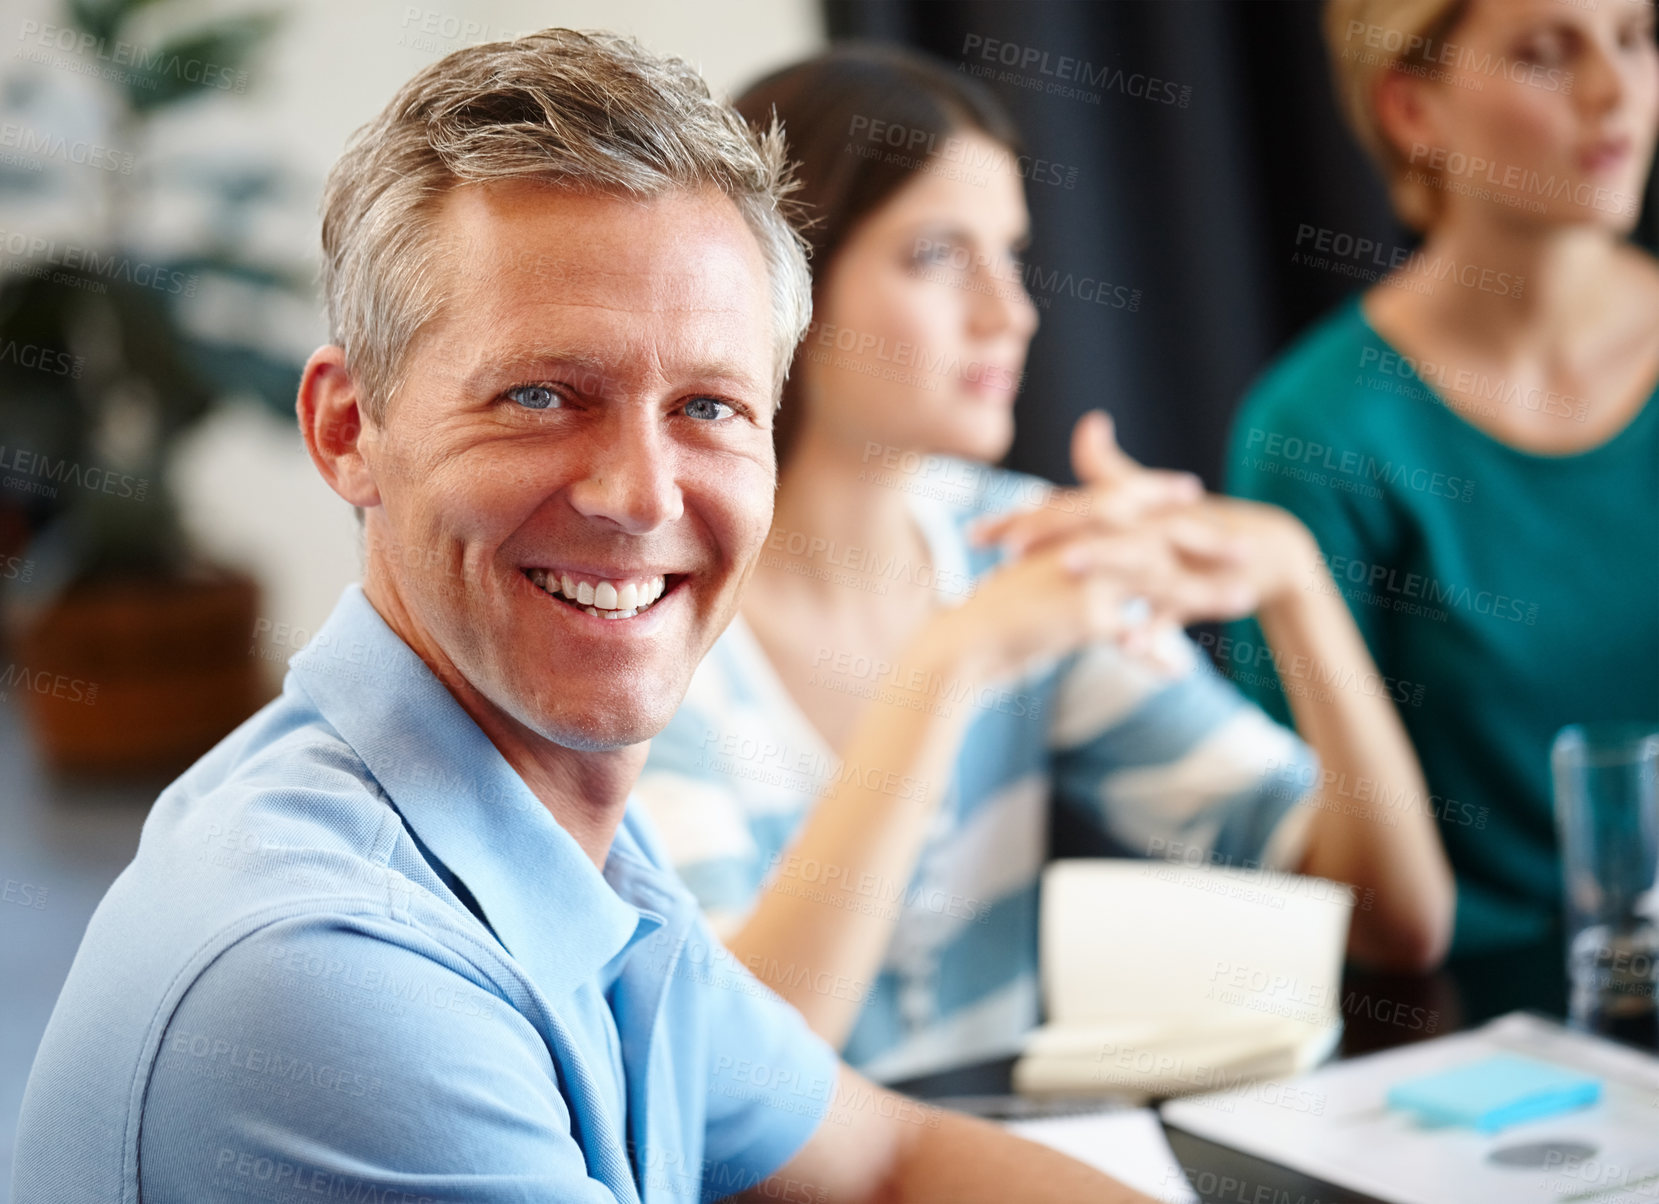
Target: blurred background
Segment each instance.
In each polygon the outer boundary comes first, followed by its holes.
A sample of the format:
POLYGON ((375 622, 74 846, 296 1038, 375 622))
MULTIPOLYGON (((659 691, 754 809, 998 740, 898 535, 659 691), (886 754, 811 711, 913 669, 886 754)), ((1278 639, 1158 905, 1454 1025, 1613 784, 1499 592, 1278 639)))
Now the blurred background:
MULTIPOLYGON (((13 1127, 32 1054, 93 906, 133 853, 146 809, 164 783, 277 691, 287 658, 308 641, 360 564, 356 522, 307 461, 291 413, 300 363, 327 336, 315 287, 320 186, 343 143, 417 68, 457 48, 555 24, 617 30, 693 62, 721 94, 840 37, 904 41, 986 81, 1012 109, 1043 169, 1026 186, 1035 230, 1027 280, 1040 312, 1010 465, 1068 481, 1067 437, 1078 414, 1100 405, 1114 412, 1127 450, 1149 463, 1194 470, 1218 486, 1228 420, 1250 380, 1295 334, 1413 245, 1335 112, 1313 0, 470 0, 432 5, 384 0, 11 0, 0 26, 0 827, 0 1201, 9 1181, 13 1127), (1296 254, 1314 230, 1355 251, 1310 268, 1296 254)), ((1656 244, 1652 180, 1637 237, 1656 244)))

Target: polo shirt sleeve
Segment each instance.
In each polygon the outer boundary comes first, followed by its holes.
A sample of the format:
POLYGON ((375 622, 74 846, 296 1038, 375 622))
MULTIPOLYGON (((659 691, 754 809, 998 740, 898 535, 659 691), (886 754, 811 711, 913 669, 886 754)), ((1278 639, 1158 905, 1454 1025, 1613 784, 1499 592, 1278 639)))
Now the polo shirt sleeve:
POLYGON ((168 1021, 143 1103, 139 1151, 142 1198, 149 1204, 192 1204, 211 1199, 315 1200, 320 1199, 497 1204, 553 1200, 615 1204, 610 1192, 589 1177, 545 1045, 531 1025, 462 958, 407 926, 369 917, 283 921, 242 939, 211 963, 188 990, 168 1021))
MULTIPOLYGON (((736 961, 700 917, 694 923, 684 947, 682 970, 695 977, 703 1005, 709 1073, 705 1143, 706 1163, 704 1198, 710 1200, 743 1191, 781 1168, 806 1144, 829 1110, 841 1065, 835 1051, 809 1028, 798 1012, 736 961)), ((851 981, 826 978, 822 990, 853 989, 851 981)))
POLYGON ((1274 722, 1211 667, 1203 653, 1186 637, 1173 632, 1162 651, 1171 668, 1154 669, 1108 643, 1090 648, 1070 661, 1058 685, 1049 733, 1056 805, 1103 831, 1110 848, 1121 855, 1291 869, 1301 860, 1308 808, 1300 807, 1318 778, 1316 756, 1292 731, 1274 722))

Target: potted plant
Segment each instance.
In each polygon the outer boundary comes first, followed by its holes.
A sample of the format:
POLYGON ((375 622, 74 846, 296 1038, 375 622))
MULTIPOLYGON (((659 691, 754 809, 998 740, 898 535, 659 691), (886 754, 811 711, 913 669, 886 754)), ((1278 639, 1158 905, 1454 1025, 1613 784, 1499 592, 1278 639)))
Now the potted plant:
POLYGON ((73 81, 103 94, 104 133, 71 149, 26 123, 25 155, 1 157, 0 185, 82 191, 97 179, 101 220, 85 240, 6 231, 7 271, 0 278, 0 591, 6 591, 9 654, 0 689, 23 705, 47 763, 60 770, 106 774, 166 773, 182 768, 259 706, 265 685, 247 646, 259 603, 254 580, 209 562, 191 547, 166 484, 170 451, 224 396, 251 394, 290 414, 298 366, 259 348, 202 337, 188 318, 210 288, 308 290, 308 281, 244 258, 237 245, 238 215, 277 187, 275 171, 203 174, 218 213, 187 254, 147 255, 132 230, 139 197, 156 182, 138 154, 156 113, 245 90, 247 61, 276 25, 269 14, 243 15, 146 43, 136 21, 149 0, 72 0, 60 27, 25 27, 25 59, 78 58, 73 81))

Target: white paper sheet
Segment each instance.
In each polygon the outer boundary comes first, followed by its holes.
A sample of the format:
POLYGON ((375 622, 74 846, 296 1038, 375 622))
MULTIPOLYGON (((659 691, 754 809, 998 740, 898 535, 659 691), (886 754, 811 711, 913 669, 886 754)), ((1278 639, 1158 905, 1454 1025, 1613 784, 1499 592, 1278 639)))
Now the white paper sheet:
POLYGON ((1659 1200, 1659 1060, 1570 1032, 1538 1018, 1516 1012, 1479 1029, 1339 1063, 1279 1084, 1256 1084, 1241 1091, 1176 1100, 1162 1105, 1165 1119, 1186 1131, 1397 1204, 1651 1204, 1659 1200), (1603 1083, 1603 1098, 1593 1106, 1485 1135, 1464 1127, 1429 1128, 1385 1104, 1389 1086, 1502 1052, 1519 1053, 1599 1076, 1603 1083))
POLYGON ((1157 1115, 1151 1109, 1130 1109, 1007 1123, 1008 1128, 1020 1136, 1051 1147, 1093 1167, 1150 1196, 1170 1204, 1200 1204, 1165 1137, 1157 1115))

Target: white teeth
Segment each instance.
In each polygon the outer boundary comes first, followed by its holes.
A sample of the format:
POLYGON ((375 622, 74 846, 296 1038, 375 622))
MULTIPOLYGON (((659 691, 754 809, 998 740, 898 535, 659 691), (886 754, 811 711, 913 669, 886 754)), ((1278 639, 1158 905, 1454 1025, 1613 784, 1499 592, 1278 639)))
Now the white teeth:
POLYGON ((666 579, 661 575, 645 581, 628 581, 619 586, 612 581, 601 581, 597 584, 576 581, 568 574, 556 574, 540 568, 531 568, 526 574, 535 585, 554 596, 562 596, 576 603, 590 615, 613 619, 632 618, 650 606, 666 592, 666 579))

